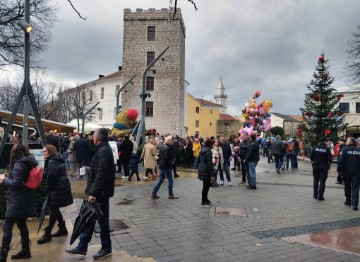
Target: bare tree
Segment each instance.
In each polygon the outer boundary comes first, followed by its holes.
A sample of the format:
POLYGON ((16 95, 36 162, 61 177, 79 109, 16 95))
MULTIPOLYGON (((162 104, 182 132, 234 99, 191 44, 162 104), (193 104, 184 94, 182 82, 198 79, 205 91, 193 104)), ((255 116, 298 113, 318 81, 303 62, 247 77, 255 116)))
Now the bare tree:
MULTIPOLYGON (((24 0, 0 0, 0 69, 4 69, 8 65, 22 65, 24 48, 24 35, 22 30, 16 24, 18 20, 23 19, 24 15, 24 0)), ((33 66, 35 65, 36 57, 39 53, 47 49, 48 43, 51 37, 51 29, 53 26, 56 19, 56 7, 51 1, 45 0, 30 0, 30 15, 31 23, 35 29, 31 34, 30 41, 33 66)))
POLYGON ((349 83, 360 88, 360 26, 358 26, 358 32, 356 32, 352 33, 352 35, 351 39, 347 41, 348 49, 346 52, 348 56, 348 60, 347 62, 346 69, 348 70, 348 74, 350 78, 349 83))

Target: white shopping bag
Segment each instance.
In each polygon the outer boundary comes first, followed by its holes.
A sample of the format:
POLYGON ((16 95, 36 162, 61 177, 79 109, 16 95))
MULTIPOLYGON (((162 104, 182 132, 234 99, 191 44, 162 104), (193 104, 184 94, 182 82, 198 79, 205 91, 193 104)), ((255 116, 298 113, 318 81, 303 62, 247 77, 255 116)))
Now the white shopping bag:
POLYGON ((80 176, 82 176, 86 175, 86 167, 84 166, 80 168, 80 176))

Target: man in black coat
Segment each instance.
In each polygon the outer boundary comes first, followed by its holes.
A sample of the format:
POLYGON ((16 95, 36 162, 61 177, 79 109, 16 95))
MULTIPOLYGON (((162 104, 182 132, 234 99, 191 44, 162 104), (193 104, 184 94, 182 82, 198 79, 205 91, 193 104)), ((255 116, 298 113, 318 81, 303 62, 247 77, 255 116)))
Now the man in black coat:
POLYGON ((271 143, 271 153, 273 157, 274 155, 275 166, 277 173, 280 174, 280 170, 283 165, 283 161, 285 153, 286 146, 285 145, 281 140, 281 139, 280 135, 277 135, 275 139, 271 143))
MULTIPOLYGON (((108 131, 104 128, 100 128, 95 131, 93 138, 94 138, 95 149, 87 182, 87 186, 85 192, 88 197, 88 201, 91 203, 99 202, 101 210, 103 214, 102 218, 98 221, 100 229, 101 249, 92 257, 95 259, 99 259, 111 255, 112 249, 112 245, 110 237, 109 218, 109 198, 113 196, 114 192, 115 170, 113 153, 109 144, 108 143, 108 131)), ((89 225, 89 226, 80 236, 80 241, 77 247, 67 250, 68 253, 73 254, 86 255, 88 246, 88 244, 91 240, 95 226, 95 221, 89 225)))
POLYGON ((342 174, 344 179, 345 185, 345 194, 346 200, 344 204, 348 206, 352 206, 354 210, 358 210, 359 195, 360 171, 360 148, 356 147, 356 141, 354 137, 348 137, 346 144, 347 146, 340 152, 340 156, 338 164, 337 171, 342 174))
POLYGON ((241 164, 242 176, 242 180, 240 184, 245 184, 246 182, 246 178, 248 174, 249 168, 248 163, 245 162, 245 159, 249 149, 250 143, 249 137, 247 133, 244 133, 243 135, 243 139, 240 143, 239 156, 240 156, 241 164))
POLYGON ((318 146, 313 147, 309 158, 312 162, 313 170, 313 175, 314 179, 313 184, 313 197, 321 201, 325 200, 323 196, 324 195, 325 187, 326 180, 328 176, 328 170, 330 169, 330 165, 332 161, 332 156, 330 150, 327 145, 327 138, 320 138, 320 142, 318 146))
POLYGON ((128 179, 129 175, 129 165, 133 149, 133 144, 131 140, 130 142, 129 135, 125 135, 123 140, 119 147, 120 153, 120 157, 121 161, 124 171, 124 176, 121 178, 125 179, 128 179))
POLYGON ((248 184, 247 189, 254 190, 256 190, 256 166, 260 158, 259 145, 259 144, 256 140, 256 135, 251 133, 250 138, 250 144, 248 152, 244 161, 248 163, 249 169, 248 184))
MULTIPOLYGON (((228 186, 232 186, 230 172, 230 162, 232 158, 232 152, 230 144, 228 143, 224 137, 221 137, 221 142, 220 147, 222 148, 224 161, 223 165, 227 180, 228 184, 228 186)), ((224 183, 223 171, 220 168, 220 181, 221 179, 220 185, 223 185, 224 183)))
POLYGON ((60 151, 60 140, 58 136, 54 136, 54 132, 53 131, 49 131, 48 136, 46 138, 46 143, 52 145, 56 148, 59 153, 60 151))
POLYGON ((159 162, 160 174, 157 182, 153 189, 152 193, 151 198, 156 199, 160 197, 157 194, 158 191, 165 178, 165 175, 168 180, 168 191, 169 195, 168 198, 171 199, 177 199, 178 197, 173 194, 173 180, 172 171, 174 163, 174 156, 172 146, 172 137, 168 135, 165 139, 164 144, 160 151, 159 158, 159 162))
MULTIPOLYGON (((89 166, 90 164, 90 154, 91 150, 89 142, 86 138, 84 138, 82 134, 79 134, 80 138, 77 140, 76 141, 74 145, 74 149, 76 152, 76 160, 78 164, 78 167, 81 168, 85 166, 89 166)), ((83 175, 80 174, 80 177, 81 179, 83 175)))

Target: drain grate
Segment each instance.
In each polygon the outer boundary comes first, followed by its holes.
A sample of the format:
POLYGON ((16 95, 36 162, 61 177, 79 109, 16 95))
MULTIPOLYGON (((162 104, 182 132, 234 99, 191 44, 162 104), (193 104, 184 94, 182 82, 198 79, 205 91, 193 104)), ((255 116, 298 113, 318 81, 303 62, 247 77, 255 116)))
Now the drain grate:
POLYGON ((245 208, 230 208, 218 206, 215 206, 213 210, 212 208, 209 213, 210 216, 214 216, 231 217, 248 217, 247 212, 245 208))
MULTIPOLYGON (((124 220, 120 219, 121 220, 110 220, 110 232, 114 232, 129 229, 127 228, 131 228, 130 227, 124 220)), ((100 229, 98 223, 96 223, 95 229, 95 233, 100 233, 100 229)))

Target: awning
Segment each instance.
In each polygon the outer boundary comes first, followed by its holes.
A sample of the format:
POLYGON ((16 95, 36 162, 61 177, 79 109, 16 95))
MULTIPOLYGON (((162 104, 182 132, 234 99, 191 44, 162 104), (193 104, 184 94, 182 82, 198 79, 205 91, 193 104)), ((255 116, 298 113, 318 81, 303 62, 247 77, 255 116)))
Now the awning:
MULTIPOLYGON (((43 119, 41 119, 43 127, 45 132, 49 132, 51 130, 57 130, 57 132, 62 133, 72 133, 76 127, 76 126, 71 125, 59 122, 43 119)), ((4 110, 0 110, 0 117, 1 115, 3 121, 8 123, 12 113, 12 112, 4 110)), ((21 126, 23 125, 23 114, 17 114, 15 118, 14 124, 21 126)), ((35 119, 33 116, 29 116, 29 121, 28 126, 31 128, 36 128, 36 124, 35 119)))

